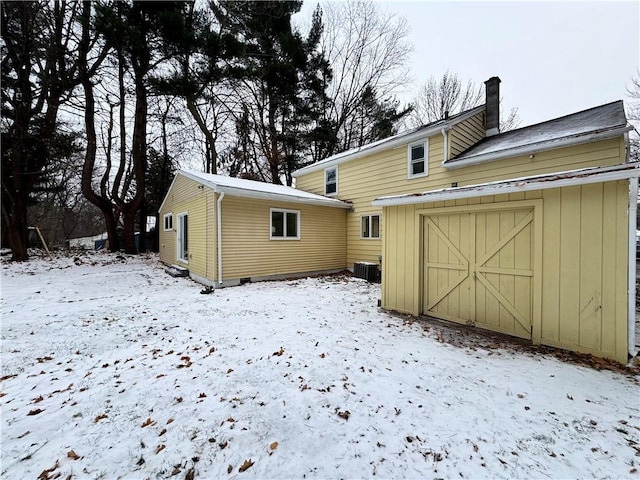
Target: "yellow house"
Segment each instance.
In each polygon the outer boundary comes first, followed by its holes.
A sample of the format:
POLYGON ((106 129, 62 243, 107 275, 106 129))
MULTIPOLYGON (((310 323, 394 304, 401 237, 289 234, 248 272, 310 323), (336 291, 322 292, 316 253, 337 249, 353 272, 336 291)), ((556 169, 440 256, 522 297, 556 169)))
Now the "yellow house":
POLYGON ((352 207, 347 203, 287 187, 216 175, 180 170, 176 175, 160 208, 160 260, 166 264, 183 269, 196 281, 214 287, 238 285, 245 280, 272 279, 344 270, 346 262, 346 211, 352 207))
POLYGON ((347 212, 346 266, 361 262, 380 262, 382 273, 382 305, 384 309, 434 317, 514 335, 539 343, 625 361, 634 353, 635 297, 635 215, 639 172, 636 164, 628 163, 628 126, 621 101, 509 132, 499 133, 499 77, 487 80, 487 104, 409 132, 339 154, 294 172, 298 189, 350 202, 354 208, 347 212))
POLYGON ((186 171, 178 172, 161 208, 160 257, 163 262, 188 269, 192 278, 215 287, 238 284, 247 279, 275 278, 351 268, 360 263, 377 264, 382 271, 382 308, 418 316, 426 315, 524 338, 537 343, 624 361, 635 354, 635 231, 639 168, 628 159, 628 125, 621 100, 502 134, 499 130, 499 77, 486 81, 486 104, 398 135, 332 156, 294 172, 297 189, 186 171))

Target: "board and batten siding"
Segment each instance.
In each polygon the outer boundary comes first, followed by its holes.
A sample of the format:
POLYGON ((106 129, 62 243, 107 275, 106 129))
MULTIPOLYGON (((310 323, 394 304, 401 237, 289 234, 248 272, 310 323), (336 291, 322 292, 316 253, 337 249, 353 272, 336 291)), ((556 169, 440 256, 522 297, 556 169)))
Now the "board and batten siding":
POLYGON ((540 257, 533 273, 537 290, 534 294, 532 338, 534 342, 609 358, 626 363, 627 357, 628 226, 627 221, 629 181, 617 181, 578 186, 564 187, 524 193, 499 195, 452 201, 385 207, 382 304, 384 308, 414 315, 423 313, 422 290, 430 288, 425 282, 421 257, 422 242, 421 231, 423 220, 430 210, 474 211, 474 206, 502 205, 506 211, 528 201, 538 209, 539 221, 532 224, 542 245, 534 247, 540 257))
POLYGON ((226 195, 222 201, 222 279, 236 279, 344 269, 346 265, 346 209, 275 201, 250 199, 226 195), (300 211, 300 240, 270 240, 270 208, 300 211))
MULTIPOLYGON (((454 169, 446 169, 441 166, 444 154, 442 134, 438 134, 429 138, 429 176, 412 179, 407 179, 407 144, 338 165, 338 198, 352 203, 353 209, 347 216, 347 266, 352 267, 354 262, 364 261, 377 263, 382 251, 382 242, 378 240, 360 240, 360 219, 362 215, 381 213, 381 208, 370 205, 374 199, 382 196, 422 192, 450 187, 454 181, 460 186, 472 185, 533 175, 591 167, 614 165, 625 162, 625 142, 623 137, 605 140, 536 153, 533 158, 525 155, 454 169)), ((296 188, 317 194, 324 194, 324 174, 321 170, 296 177, 296 188)), ((381 231, 384 231, 385 215, 381 216, 381 231)))
POLYGON ((216 264, 215 207, 215 194, 210 189, 200 188, 198 183, 181 175, 178 175, 169 191, 160 214, 161 227, 160 234, 160 260, 166 264, 174 264, 186 268, 191 272, 202 277, 215 280, 216 264), (188 262, 183 262, 177 258, 177 242, 178 214, 188 213, 188 262), (173 213, 173 231, 164 231, 163 217, 168 213, 173 213))

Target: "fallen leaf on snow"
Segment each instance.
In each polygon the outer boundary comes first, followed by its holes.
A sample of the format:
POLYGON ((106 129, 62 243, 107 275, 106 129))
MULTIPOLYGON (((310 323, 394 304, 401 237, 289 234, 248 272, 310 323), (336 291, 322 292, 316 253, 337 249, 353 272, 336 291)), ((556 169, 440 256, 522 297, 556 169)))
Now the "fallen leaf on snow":
POLYGON ((239 472, 243 472, 247 470, 249 468, 254 465, 254 461, 253 463, 251 459, 247 460, 245 460, 241 466, 239 468, 239 472))
POLYGON ((162 444, 161 444, 156 447, 155 452, 157 454, 159 453, 166 448, 166 445, 162 444))
POLYGON ((336 414, 340 417, 346 420, 348 420, 350 416, 350 412, 347 410, 345 411, 340 411, 336 414))
POLYGON ((277 441, 272 443, 269 446, 270 450, 276 450, 278 446, 278 442, 277 441))
POLYGON ((96 423, 103 419, 107 418, 109 417, 105 414, 102 414, 95 417, 94 422, 96 423))
POLYGON ((67 454, 67 458, 70 458, 74 460, 78 460, 80 458, 79 454, 78 456, 74 450, 70 450, 67 454))
POLYGON ((153 424, 157 423, 150 418, 146 418, 148 419, 146 420, 142 423, 141 428, 144 428, 150 425, 155 425, 153 424))
POLYGON ((48 469, 43 470, 39 475, 37 478, 40 480, 47 480, 59 477, 60 473, 58 471, 58 474, 53 476, 48 475, 53 472, 58 468, 59 464, 59 463, 56 459, 56 462, 54 466, 48 469))
POLYGON ((43 412, 45 410, 41 409, 35 409, 28 412, 27 416, 31 416, 36 415, 43 412))

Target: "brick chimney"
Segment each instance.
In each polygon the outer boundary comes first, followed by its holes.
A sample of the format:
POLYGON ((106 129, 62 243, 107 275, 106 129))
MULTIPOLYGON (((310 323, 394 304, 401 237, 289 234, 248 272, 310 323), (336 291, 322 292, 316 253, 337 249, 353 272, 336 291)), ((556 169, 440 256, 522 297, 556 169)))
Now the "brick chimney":
POLYGON ((500 133, 500 115, 499 110, 500 96, 499 85, 501 81, 499 77, 495 76, 485 81, 486 93, 486 136, 488 137, 500 133))

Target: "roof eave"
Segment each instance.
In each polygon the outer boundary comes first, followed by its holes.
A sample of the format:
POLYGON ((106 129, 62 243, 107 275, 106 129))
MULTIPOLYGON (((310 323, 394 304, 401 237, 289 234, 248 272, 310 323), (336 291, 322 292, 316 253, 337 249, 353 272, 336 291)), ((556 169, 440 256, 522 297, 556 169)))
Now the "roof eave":
POLYGON ((389 197, 382 197, 374 200, 371 205, 378 206, 391 206, 410 205, 447 200, 454 200, 501 194, 506 194, 565 187, 569 186, 589 184, 628 179, 634 177, 640 177, 640 168, 638 163, 629 163, 608 167, 601 167, 559 172, 533 177, 508 180, 483 184, 459 187, 411 195, 404 195, 389 197))
POLYGON ((440 162, 442 167, 448 169, 454 169, 522 155, 532 154, 550 150, 560 148, 611 138, 622 135, 634 128, 630 126, 624 126, 589 134, 567 137, 556 140, 541 142, 503 150, 498 152, 490 152, 478 155, 461 160, 452 160, 440 162))
POLYGON ((481 112, 485 109, 485 105, 483 104, 454 119, 449 122, 439 123, 425 129, 399 136, 393 140, 388 141, 371 148, 366 148, 366 145, 360 150, 348 155, 343 156, 327 162, 322 161, 297 170, 292 173, 293 178, 310 173, 322 170, 381 151, 393 148, 422 138, 441 133, 443 128, 449 128, 481 112))
POLYGON ((310 198, 302 196, 286 195, 270 192, 263 192, 227 186, 216 185, 215 191, 219 193, 225 193, 225 195, 247 198, 278 201, 292 203, 312 205, 348 209, 353 208, 350 204, 338 200, 317 198, 310 198))

